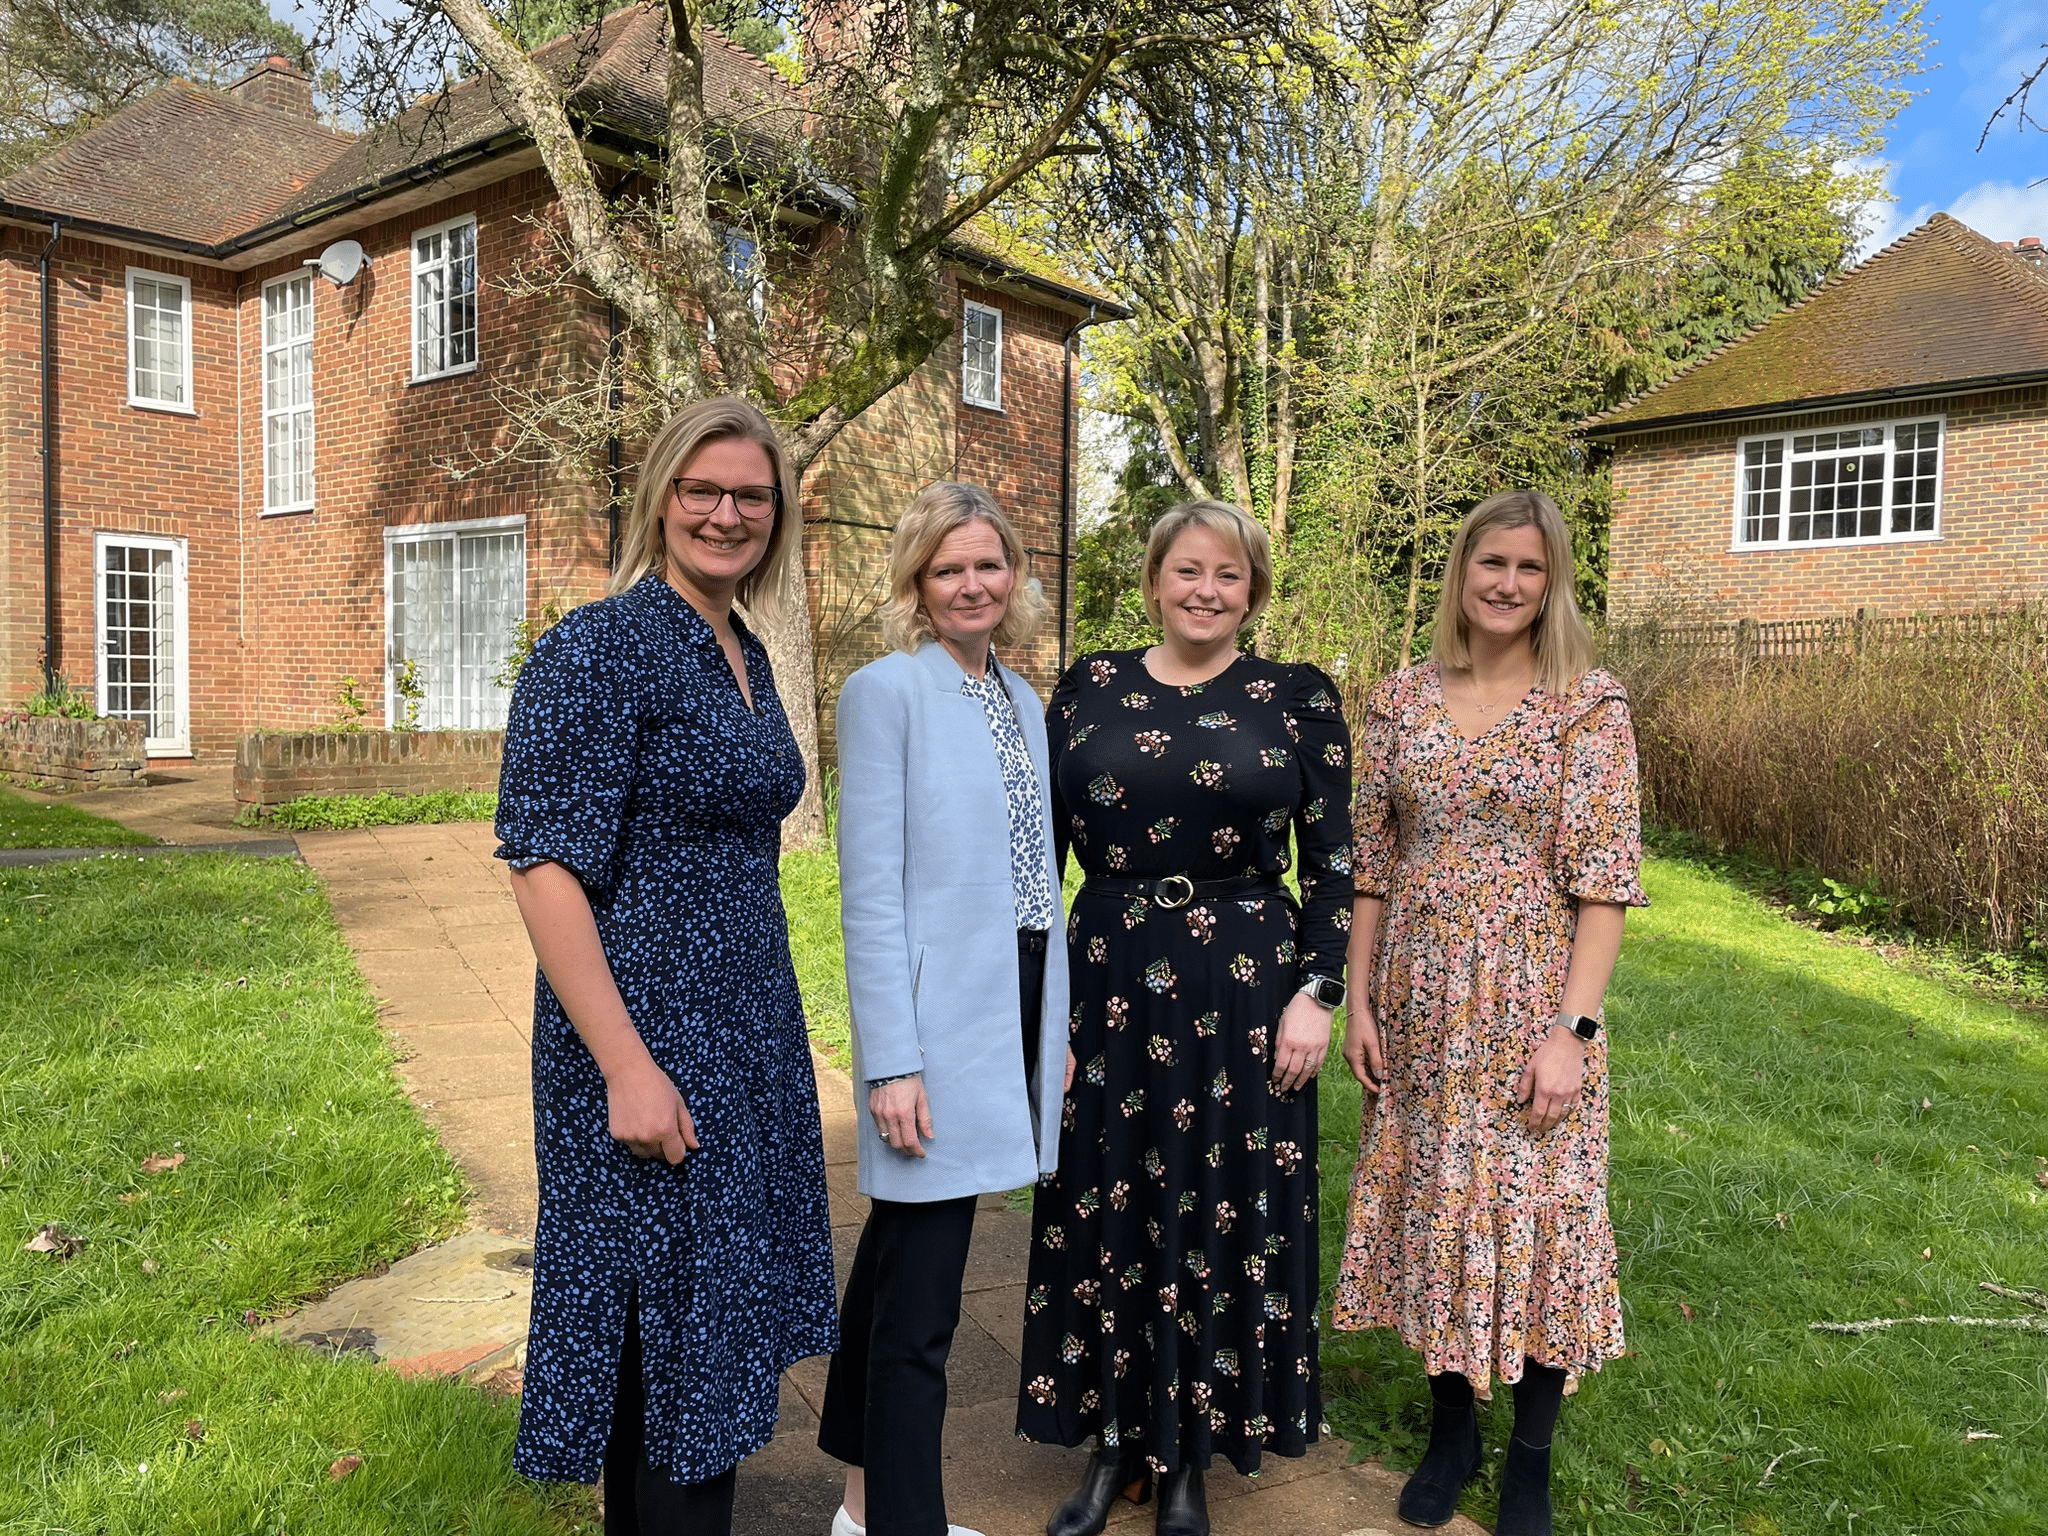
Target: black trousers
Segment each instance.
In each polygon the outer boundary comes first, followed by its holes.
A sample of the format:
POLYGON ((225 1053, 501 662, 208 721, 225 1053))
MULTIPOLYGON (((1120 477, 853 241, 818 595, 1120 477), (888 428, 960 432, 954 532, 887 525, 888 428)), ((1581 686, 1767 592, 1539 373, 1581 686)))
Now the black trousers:
MULTIPOLYGON (((942 1437, 947 1398, 946 1363, 957 1324, 977 1196, 929 1202, 872 1201, 841 1304, 841 1346, 829 1369, 817 1443, 829 1456, 866 1471, 868 1536, 944 1536, 947 1529, 942 1474, 942 1437)), ((1035 1069, 1046 935, 1019 931, 1020 1007, 1028 1079, 1035 1069)))
POLYGON ((621 1354, 611 1430, 603 1460, 604 1536, 731 1536, 736 1468, 697 1483, 674 1483, 645 1460, 645 1396, 636 1293, 629 1303, 621 1354))

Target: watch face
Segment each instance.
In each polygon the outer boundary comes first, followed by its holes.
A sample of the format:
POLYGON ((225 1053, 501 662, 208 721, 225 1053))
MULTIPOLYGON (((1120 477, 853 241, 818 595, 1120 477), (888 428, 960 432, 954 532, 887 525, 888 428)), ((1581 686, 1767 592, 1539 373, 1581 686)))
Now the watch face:
POLYGON ((1342 984, 1333 978, 1317 977, 1309 981, 1305 988, 1317 1003, 1333 1009, 1342 1005, 1345 995, 1345 990, 1342 984))

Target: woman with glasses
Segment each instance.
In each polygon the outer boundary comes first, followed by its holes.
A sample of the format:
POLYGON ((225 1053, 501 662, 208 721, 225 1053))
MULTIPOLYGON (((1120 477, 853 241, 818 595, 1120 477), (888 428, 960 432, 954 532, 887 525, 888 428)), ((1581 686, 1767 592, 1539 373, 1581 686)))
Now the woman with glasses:
POLYGON ((995 647, 1014 655, 1041 622, 1047 605, 1035 582, 1022 582, 1022 544, 989 492, 972 484, 938 483, 923 490, 899 520, 890 552, 891 595, 883 609, 884 634, 898 648, 849 678, 839 700, 839 863, 859 1130, 860 1189, 871 1201, 842 1302, 843 1342, 829 1373, 818 1444, 850 1468, 832 1536, 974 1536, 947 1522, 940 1469, 947 1367, 978 1195, 1028 1186, 1053 1165, 1066 1066, 1066 985, 1041 703, 1028 683, 998 659, 995 647))
POLYGON ((778 437, 760 411, 741 399, 714 399, 685 407, 653 439, 640 475, 609 597, 574 611, 540 640, 519 676, 507 729, 496 831, 540 968, 532 1044, 539 1203, 532 1316, 514 1466, 533 1478, 603 1483, 606 1536, 722 1536, 731 1529, 735 1464, 773 1438, 782 1370, 836 1345, 832 1257, 815 1083, 778 885, 780 826, 803 790, 804 767, 761 646, 734 609, 769 610, 800 553, 799 522, 778 437))

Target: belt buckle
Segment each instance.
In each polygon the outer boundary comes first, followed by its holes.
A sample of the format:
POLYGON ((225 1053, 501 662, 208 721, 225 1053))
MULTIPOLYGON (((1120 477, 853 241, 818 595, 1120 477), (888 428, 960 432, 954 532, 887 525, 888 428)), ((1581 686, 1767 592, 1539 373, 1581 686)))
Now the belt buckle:
POLYGON ((1164 909, 1176 909, 1187 905, 1194 895, 1194 882, 1184 874, 1175 874, 1163 878, 1156 882, 1153 897, 1155 904, 1164 909))

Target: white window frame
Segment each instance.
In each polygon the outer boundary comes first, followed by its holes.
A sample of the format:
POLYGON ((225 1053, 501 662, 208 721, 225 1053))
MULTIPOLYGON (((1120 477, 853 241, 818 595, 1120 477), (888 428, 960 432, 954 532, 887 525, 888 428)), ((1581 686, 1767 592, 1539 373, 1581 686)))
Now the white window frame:
MULTIPOLYGON (((480 354, 480 257, 476 215, 468 214, 415 230, 409 239, 410 275, 409 302, 411 314, 411 382, 418 383, 477 371, 480 354), (466 226, 470 231, 470 291, 471 299, 470 358, 451 365, 446 362, 450 338, 456 334, 444 328, 438 339, 442 348, 442 367, 422 370, 422 348, 428 340, 426 320, 428 306, 421 301, 420 290, 422 276, 434 272, 447 273, 451 266, 447 255, 448 235, 466 226), (420 242, 437 235, 443 238, 441 257, 423 264, 419 252, 420 242)), ((438 303, 445 308, 449 298, 445 284, 438 303)))
POLYGON ((132 407, 191 415, 197 414, 193 399, 193 312, 191 286, 188 278, 143 268, 129 267, 126 272, 124 309, 127 347, 126 401, 132 407), (174 401, 144 394, 138 389, 137 314, 136 291, 138 280, 176 288, 182 295, 181 365, 178 384, 182 398, 174 401))
POLYGON ((1749 434, 1737 439, 1734 457, 1734 484, 1730 552, 1778 550, 1813 550, 1874 545, 1938 541, 1942 538, 1946 458, 1949 446, 1949 422, 1944 412, 1930 412, 1882 420, 1853 422, 1749 434), (1796 454, 1792 444, 1799 437, 1879 428, 1883 433, 1882 444, 1870 446, 1885 457, 1879 533, 1845 537, 1790 539, 1792 468, 1796 462, 1838 457, 1838 452, 1796 454), (1934 521, 1932 529, 1892 531, 1892 495, 1896 474, 1893 462, 1899 428, 1933 424, 1937 432, 1934 474, 1934 521), (1751 539, 1746 536, 1748 490, 1747 461, 1751 444, 1781 444, 1781 469, 1777 518, 1781 536, 1771 539, 1751 539))
POLYGON ((264 458, 264 515, 310 510, 314 507, 317 484, 317 446, 313 384, 316 287, 311 271, 285 275, 264 284, 259 311, 264 458), (307 483, 304 497, 274 499, 277 488, 271 473, 272 432, 281 425, 289 438, 301 431, 305 434, 308 463, 307 483), (281 342, 273 341, 270 334, 270 295, 276 290, 303 286, 305 301, 305 330, 303 336, 288 336, 281 342), (286 368, 296 372, 302 355, 306 402, 277 407, 271 403, 271 365, 274 357, 284 356, 286 368))
POLYGON ((759 240, 752 233, 738 226, 720 225, 719 230, 721 242, 720 262, 735 287, 743 294, 757 322, 765 322, 768 303, 768 283, 759 240), (739 246, 746 247, 747 254, 741 259, 735 259, 739 246))
MULTIPOLYGON (((529 532, 525 515, 514 515, 505 517, 485 518, 386 526, 383 536, 384 558, 385 718, 388 726, 396 726, 402 706, 395 685, 400 659, 396 656, 394 621, 395 591, 393 549, 400 544, 452 537, 456 538, 458 562, 461 535, 492 535, 516 532, 522 535, 520 579, 518 583, 520 619, 526 616, 527 561, 529 532)), ((459 728, 422 725, 420 729, 459 728)), ((455 704, 459 714, 462 702, 459 693, 455 704)), ((461 672, 458 661, 456 672, 459 688, 461 672)))
POLYGON ((187 544, 183 538, 101 531, 94 534, 95 708, 104 716, 109 706, 108 653, 106 594, 107 550, 118 545, 172 553, 172 621, 174 713, 172 733, 164 736, 145 736, 144 749, 148 756, 184 756, 190 753, 189 583, 187 544))
POLYGON ((979 408, 1002 411, 1003 351, 1003 310, 966 299, 963 304, 961 328, 961 399, 965 403, 979 408), (985 318, 993 322, 993 362, 990 381, 990 393, 986 396, 978 395, 974 389, 976 374, 969 361, 969 350, 974 344, 972 321, 985 318))

